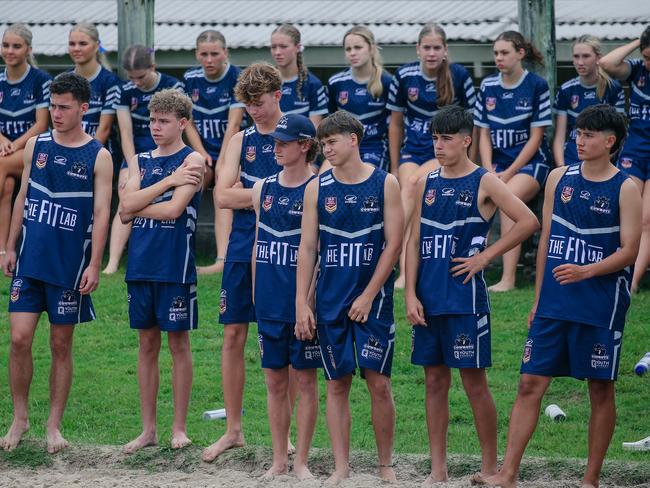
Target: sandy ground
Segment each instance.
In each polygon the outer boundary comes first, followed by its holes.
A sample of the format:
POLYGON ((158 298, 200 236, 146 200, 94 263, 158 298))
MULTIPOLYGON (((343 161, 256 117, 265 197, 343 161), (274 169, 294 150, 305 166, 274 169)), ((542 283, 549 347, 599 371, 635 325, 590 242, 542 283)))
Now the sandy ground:
MULTIPOLYGON (((301 482, 291 475, 280 476, 269 482, 258 481, 258 477, 269 467, 270 453, 268 449, 251 447, 227 453, 215 463, 207 464, 200 461, 200 449, 193 447, 181 453, 162 448, 149 448, 131 456, 125 456, 116 446, 75 446, 55 456, 42 455, 39 451, 43 446, 33 443, 17 457, 2 455, 0 459, 0 484, 3 488, 50 487, 86 487, 97 488, 120 487, 136 488, 191 487, 226 487, 230 488, 263 486, 269 488, 289 487, 312 488, 321 486, 332 468, 331 456, 325 451, 316 453, 310 465, 317 479, 301 482), (35 463, 38 467, 24 467, 35 463)), ((404 455, 396 457, 396 471, 399 482, 394 487, 419 487, 426 476, 427 461, 425 456, 404 455)), ((341 484, 341 488, 354 488, 388 486, 376 477, 372 457, 369 453, 355 453, 351 461, 354 471, 350 479, 341 484)), ((477 459, 454 456, 450 460, 451 482, 436 485, 447 488, 470 487, 469 475, 477 459)), ((543 488, 579 487, 579 475, 571 479, 548 479, 531 473, 530 468, 526 475, 533 480, 521 482, 519 486, 526 488, 538 487, 543 488)), ((647 483, 616 485, 605 480, 601 487, 635 486, 639 488, 650 486, 650 478, 647 483)), ((579 473, 579 465, 567 469, 579 473)))

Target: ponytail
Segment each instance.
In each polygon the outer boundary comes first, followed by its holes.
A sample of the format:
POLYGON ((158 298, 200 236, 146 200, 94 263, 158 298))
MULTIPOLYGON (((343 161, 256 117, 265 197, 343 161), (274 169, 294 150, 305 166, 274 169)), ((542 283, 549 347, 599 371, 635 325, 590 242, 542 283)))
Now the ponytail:
POLYGON ((372 73, 367 85, 369 93, 375 98, 377 98, 381 96, 383 92, 383 86, 381 78, 383 71, 383 61, 373 34, 367 27, 359 25, 353 27, 346 32, 343 38, 343 44, 348 35, 357 35, 363 38, 370 47, 371 55, 372 73))
POLYGON ((296 92, 298 99, 302 99, 302 89, 308 78, 308 71, 303 59, 303 46, 301 45, 301 35, 299 30, 293 25, 289 23, 284 23, 277 27, 272 33, 273 34, 278 33, 283 34, 288 36, 296 46, 300 45, 296 60, 298 71, 298 78, 296 88, 296 92))
POLYGON ((95 25, 89 22, 79 22, 72 28, 70 32, 80 32, 86 35, 97 44, 98 48, 96 55, 96 59, 99 64, 108 70, 111 70, 111 66, 105 53, 105 49, 102 47, 98 31, 95 25))
MULTIPOLYGON (((611 88, 613 81, 603 68, 599 64, 597 67, 597 85, 596 92, 598 99, 603 99, 608 88, 611 88)), ((597 37, 590 35, 582 35, 575 40, 572 45, 572 49, 579 44, 583 44, 588 46, 591 48, 598 59, 603 56, 602 47, 600 41, 597 37)))
MULTIPOLYGON (((441 63, 438 69, 436 86, 437 94, 437 105, 440 107, 453 103, 454 97, 454 89, 450 66, 450 60, 448 55, 441 63)), ((446 33, 440 25, 433 23, 429 23, 422 28, 418 36, 418 44, 420 44, 423 38, 429 35, 434 35, 440 37, 444 46, 447 47, 447 38, 446 33)))
POLYGON ((537 48, 529 41, 524 38, 522 34, 516 31, 505 31, 498 36, 495 40, 495 42, 500 41, 504 41, 511 42, 517 51, 523 49, 525 53, 524 60, 540 66, 544 66, 544 60, 543 56, 537 48))
POLYGON ((28 64, 36 68, 37 67, 37 63, 32 51, 32 40, 33 36, 31 31, 25 24, 21 23, 13 23, 5 30, 3 35, 9 33, 19 36, 26 43, 29 48, 29 53, 27 59, 28 64))

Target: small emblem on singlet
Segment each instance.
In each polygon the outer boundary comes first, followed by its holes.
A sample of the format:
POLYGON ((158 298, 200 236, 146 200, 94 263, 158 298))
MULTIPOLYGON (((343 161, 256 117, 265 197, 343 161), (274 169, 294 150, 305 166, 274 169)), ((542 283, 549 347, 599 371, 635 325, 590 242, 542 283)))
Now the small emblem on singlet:
POLYGON ((632 160, 628 158, 622 158, 620 163, 622 168, 627 169, 631 168, 633 164, 632 160))
POLYGON ((302 215, 303 211, 303 201, 300 199, 296 199, 298 200, 295 200, 291 208, 288 212, 291 215, 302 215))
POLYGON ((36 167, 39 169, 43 169, 46 165, 48 157, 48 153, 41 153, 39 152, 37 156, 36 163, 36 167))
POLYGON ((486 100, 485 105, 487 110, 489 111, 493 111, 496 107, 496 97, 486 97, 486 100))
POLYGON ((194 88, 192 92, 191 98, 194 103, 196 103, 199 99, 199 90, 198 88, 194 88))
POLYGON ((337 198, 335 197, 326 197, 325 199, 324 206, 326 211, 330 213, 333 213, 337 208, 337 198))
POLYGON ((340 105, 344 105, 348 103, 349 98, 349 94, 348 91, 342 91, 339 93, 338 100, 338 101, 340 105))
POLYGON ((642 75, 639 79, 637 85, 638 83, 638 87, 644 87, 645 85, 645 75, 642 75))
POLYGON ((71 177, 84 180, 88 180, 87 168, 86 164, 82 162, 75 162, 71 165, 70 169, 66 174, 71 177))
POLYGON ((254 146, 247 146, 246 150, 246 154, 245 156, 247 161, 252 162, 256 159, 256 147, 254 146))
POLYGON ((566 204, 567 203, 572 199, 573 191, 574 193, 574 188, 569 186, 564 186, 561 193, 561 201, 566 204))
POLYGON ((362 209, 361 207, 361 212, 377 212, 380 210, 377 198, 374 196, 369 196, 364 200, 363 205, 362 209))
POLYGON ((610 205, 610 201, 608 197, 603 196, 595 197, 594 204, 589 209, 600 214, 610 214, 611 212, 610 205))
POLYGON ((436 189, 430 189, 426 191, 425 200, 425 204, 429 206, 430 206, 435 202, 436 194, 436 189))
POLYGON ((576 109, 578 107, 579 101, 579 95, 575 94, 577 95, 572 95, 571 100, 571 107, 572 109, 576 109))
POLYGON ((130 109, 131 111, 135 111, 137 109, 138 105, 138 100, 136 97, 132 97, 131 100, 130 109))
POLYGON ((273 196, 271 195, 266 195, 263 202, 263 207, 264 211, 268 212, 272 207, 273 200, 273 196))
POLYGON ((408 99, 413 102, 415 102, 418 98, 419 93, 419 89, 416 87, 409 87, 408 90, 408 99))
POLYGON ((470 207, 472 203, 473 199, 473 193, 468 190, 464 190, 459 193, 459 195, 456 204, 465 207, 470 207))

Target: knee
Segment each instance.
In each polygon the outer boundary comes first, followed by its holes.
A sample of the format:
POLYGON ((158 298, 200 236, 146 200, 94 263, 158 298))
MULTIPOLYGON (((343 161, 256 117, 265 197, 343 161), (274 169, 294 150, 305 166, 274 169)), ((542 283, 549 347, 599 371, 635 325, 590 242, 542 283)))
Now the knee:
POLYGON ((277 374, 267 374, 265 380, 267 388, 268 394, 272 396, 282 396, 288 394, 288 378, 284 376, 277 374))
POLYGON ((486 382, 482 381, 470 381, 464 382, 464 389, 469 400, 478 399, 484 397, 487 393, 489 396, 489 391, 486 382))
POLYGON ((526 375, 521 377, 519 384, 518 391, 518 397, 529 398, 541 398, 543 395, 546 389, 545 383, 541 381, 537 378, 533 376, 526 375))
POLYGON ((27 353, 31 351, 32 343, 32 336, 28 334, 22 334, 13 332, 11 335, 11 352, 14 354, 23 354, 27 353))
POLYGON ((392 401, 392 392, 390 380, 389 378, 382 375, 375 375, 366 379, 368 389, 370 393, 374 400, 389 402, 392 401))
POLYGON ((52 338, 50 344, 51 351, 53 360, 62 360, 66 359, 71 356, 72 345, 72 341, 64 338, 52 338))
POLYGON ((425 375, 425 386, 427 394, 439 394, 442 392, 446 393, 449 389, 451 384, 451 378, 449 372, 427 372, 425 375))
POLYGON ((149 356, 154 356, 158 354, 160 349, 160 339, 151 337, 142 337, 141 335, 139 343, 139 351, 140 355, 149 356))
POLYGON ((224 329, 223 352, 229 352, 243 350, 246 341, 247 333, 247 328, 237 325, 227 325, 224 329))
POLYGON ((327 382, 327 392, 328 396, 347 396, 349 392, 351 383, 350 381, 346 381, 346 379, 342 379, 340 380, 331 380, 327 382))
POLYGON ((15 179, 10 177, 5 180, 4 187, 2 188, 2 192, 0 192, 1 197, 3 203, 7 201, 11 201, 15 187, 15 179))
POLYGON ((642 232, 646 232, 650 231, 650 212, 644 212, 644 214, 642 218, 642 232))
POLYGON ((313 374, 309 371, 297 371, 295 376, 298 389, 301 395, 315 395, 317 392, 317 385, 316 374, 313 374))
POLYGON ((169 349, 173 356, 178 355, 190 354, 190 345, 189 338, 187 333, 183 332, 184 333, 169 333, 168 338, 168 343, 169 349))
POLYGON ((591 380, 589 383, 589 394, 592 405, 596 405, 600 406, 612 403, 615 397, 615 390, 612 382, 608 381, 591 380))

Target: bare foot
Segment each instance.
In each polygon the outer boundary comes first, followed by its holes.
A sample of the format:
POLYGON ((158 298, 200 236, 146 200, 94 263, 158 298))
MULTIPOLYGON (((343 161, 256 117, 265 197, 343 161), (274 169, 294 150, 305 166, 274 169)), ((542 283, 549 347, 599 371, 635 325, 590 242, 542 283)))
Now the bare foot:
POLYGON ((261 481, 272 481, 276 476, 288 474, 288 469, 286 463, 281 465, 272 465, 268 471, 258 478, 261 481))
POLYGON ((325 481, 323 486, 328 487, 333 487, 337 486, 346 479, 350 477, 350 473, 349 469, 340 471, 336 471, 325 481))
POLYGON ((508 283, 503 281, 499 281, 499 282, 493 285, 488 287, 488 291, 495 292, 506 292, 515 289, 515 284, 513 283, 508 283))
POLYGON ((399 277, 394 281, 394 288, 397 289, 403 289, 405 286, 405 278, 404 273, 401 273, 399 277))
POLYGON ((474 486, 477 485, 484 485, 485 483, 485 478, 486 478, 493 475, 485 475, 481 472, 477 472, 470 476, 470 484, 474 486))
POLYGON ((582 482, 581 488, 598 488, 598 486, 594 484, 586 482, 582 482))
POLYGON ((438 477, 433 476, 433 474, 430 474, 422 483, 420 486, 423 488, 429 488, 434 487, 441 483, 445 483, 449 480, 447 475, 438 477))
POLYGON ((155 432, 151 433, 143 433, 132 441, 126 444, 123 448, 123 452, 127 454, 131 454, 137 451, 146 447, 152 446, 156 446, 158 442, 157 436, 155 432))
POLYGON ((214 264, 207 266, 197 266, 196 270, 198 274, 206 275, 211 274, 222 273, 224 268, 224 258, 218 258, 214 264))
POLYGON ((291 455, 295 454, 296 450, 295 446, 292 443, 290 438, 288 439, 287 450, 287 454, 291 456, 291 455))
POLYGON ((237 434, 229 434, 227 431, 221 438, 203 451, 202 458, 204 462, 211 462, 228 449, 243 447, 245 444, 244 436, 241 432, 237 434))
POLYGON ((21 440, 23 435, 29 430, 30 426, 28 421, 18 421, 14 419, 12 424, 4 437, 0 438, 0 448, 6 451, 12 451, 17 447, 21 440))
POLYGON ((117 272, 118 268, 119 265, 117 265, 109 263, 104 269, 102 272, 102 274, 104 274, 108 275, 113 274, 116 272, 117 272))
POLYGON ((172 435, 171 444, 171 449, 180 449, 188 446, 192 444, 192 442, 187 436, 185 432, 179 432, 172 435))
POLYGON ((503 473, 498 473, 494 475, 483 479, 486 486, 506 488, 517 488, 517 481, 507 477, 503 473))
POLYGON ((392 466, 385 465, 383 466, 379 465, 379 475, 382 481, 390 483, 396 483, 397 479, 394 470, 392 466))
POLYGON ((296 465, 294 462, 293 469, 293 474, 301 481, 309 480, 314 478, 313 474, 310 471, 306 465, 296 465))
POLYGON ((49 454, 54 454, 68 447, 69 443, 64 439, 59 429, 48 429, 47 436, 47 450, 49 454))

